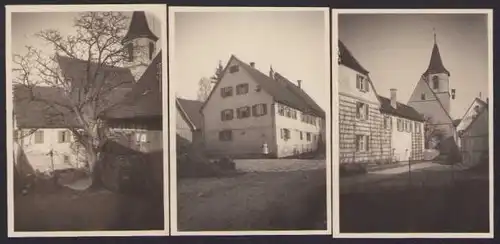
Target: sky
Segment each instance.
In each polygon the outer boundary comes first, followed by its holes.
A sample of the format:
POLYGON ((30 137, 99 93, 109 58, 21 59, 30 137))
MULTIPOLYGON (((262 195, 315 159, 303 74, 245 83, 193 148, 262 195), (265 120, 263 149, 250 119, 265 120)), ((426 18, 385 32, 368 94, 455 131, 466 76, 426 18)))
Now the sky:
MULTIPOLYGON (((33 36, 38 32, 47 29, 56 29, 60 31, 63 36, 71 34, 75 34, 75 29, 73 25, 74 21, 73 21, 81 12, 25 12, 23 13, 20 12, 16 13, 12 13, 11 26, 12 24, 12 31, 11 35, 12 41, 12 54, 23 54, 27 51, 26 46, 30 45, 40 49, 46 54, 51 54, 55 51, 49 46, 48 46, 38 38, 33 36)), ((151 31, 160 38, 161 36, 161 30, 160 17, 147 11, 146 15, 151 31)), ((132 12, 123 12, 124 15, 132 16, 132 12)))
POLYGON ((273 69, 292 81, 302 80, 302 87, 322 108, 326 109, 329 103, 329 55, 328 30, 326 29, 325 16, 328 12, 313 10, 311 11, 287 11, 203 12, 176 12, 174 16, 173 44, 174 62, 172 80, 176 85, 176 95, 188 99, 196 99, 198 82, 203 77, 209 77, 213 75, 220 59, 224 66, 233 54, 245 63, 255 62, 255 67, 267 75, 271 64, 273 69))
POLYGON ((370 76, 379 95, 389 97, 389 88, 396 88, 398 101, 407 103, 409 98, 421 75, 427 68, 429 63, 434 40, 434 28, 436 35, 436 39, 445 68, 451 73, 450 80, 450 89, 456 89, 456 99, 451 101, 451 117, 455 119, 463 116, 475 97, 478 97, 480 92, 484 101, 488 95, 488 39, 487 18, 486 14, 340 14, 338 18, 339 23, 339 38, 352 53, 362 66, 370 72, 370 76))

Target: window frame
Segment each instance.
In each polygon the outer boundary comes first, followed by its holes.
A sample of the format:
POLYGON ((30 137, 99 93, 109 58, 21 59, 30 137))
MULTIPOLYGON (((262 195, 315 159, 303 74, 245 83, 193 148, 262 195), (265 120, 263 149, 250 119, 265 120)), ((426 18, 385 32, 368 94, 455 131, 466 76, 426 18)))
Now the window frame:
POLYGON ((244 106, 236 109, 237 117, 239 119, 243 119, 248 118, 252 116, 252 112, 250 106, 244 106), (248 116, 243 116, 245 114, 248 116), (247 112, 248 113, 243 113, 243 112, 247 112))
POLYGON ((222 130, 220 131, 219 132, 219 141, 231 141, 233 140, 233 136, 231 135, 233 135, 232 130, 222 130))
POLYGON ((221 97, 224 98, 230 97, 233 96, 233 87, 231 86, 225 86, 227 87, 223 87, 219 88, 221 89, 221 97))
POLYGON ((236 95, 243 95, 248 93, 249 91, 249 84, 247 83, 241 83, 243 84, 238 84, 236 87, 236 95), (245 88, 244 92, 240 91, 244 88, 245 88))
POLYGON ((234 119, 234 109, 225 109, 221 111, 221 121, 229 121, 234 119), (230 118, 227 118, 229 117, 224 115, 227 115, 224 113, 228 113, 229 116, 230 113, 230 118))
POLYGON ((229 68, 229 73, 231 74, 239 72, 239 65, 231 65, 229 68))
POLYGON ((34 144, 44 144, 44 131, 42 130, 38 130, 34 132, 34 144))

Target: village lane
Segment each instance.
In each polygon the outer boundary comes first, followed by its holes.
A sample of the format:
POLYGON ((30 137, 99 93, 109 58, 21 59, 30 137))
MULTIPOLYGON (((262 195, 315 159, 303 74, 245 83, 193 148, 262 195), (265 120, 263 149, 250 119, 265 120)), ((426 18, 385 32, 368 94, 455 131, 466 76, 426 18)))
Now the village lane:
POLYGON ((240 230, 326 230, 326 181, 325 160, 313 160, 273 159, 275 160, 236 160, 237 169, 245 173, 237 176, 222 178, 185 179, 178 181, 178 229, 184 231, 217 231, 240 230))

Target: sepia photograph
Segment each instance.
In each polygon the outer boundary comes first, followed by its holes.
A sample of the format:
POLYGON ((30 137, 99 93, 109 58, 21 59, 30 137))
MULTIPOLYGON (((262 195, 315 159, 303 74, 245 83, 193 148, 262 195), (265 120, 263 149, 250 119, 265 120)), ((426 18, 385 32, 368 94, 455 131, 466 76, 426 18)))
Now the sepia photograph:
POLYGON ((162 83, 164 79, 162 49, 166 49, 166 5, 45 5, 27 6, 7 6, 7 51, 6 55, 7 73, 7 110, 8 184, 9 236, 19 237, 32 236, 133 235, 167 235, 168 223, 164 209, 168 209, 167 169, 163 166, 164 156, 162 83))
POLYGON ((337 165, 339 178, 338 189, 338 233, 339 237, 392 237, 457 237, 493 237, 493 212, 492 105, 493 101, 492 36, 492 10, 334 10, 338 25, 338 40, 332 40, 337 49, 337 67, 334 74, 338 87, 338 118, 339 124, 337 165))
POLYGON ((171 235, 251 235, 284 234, 330 234, 330 161, 329 149, 330 131, 330 55, 329 8, 259 8, 169 7, 169 75, 171 150, 170 160, 171 212, 171 235))

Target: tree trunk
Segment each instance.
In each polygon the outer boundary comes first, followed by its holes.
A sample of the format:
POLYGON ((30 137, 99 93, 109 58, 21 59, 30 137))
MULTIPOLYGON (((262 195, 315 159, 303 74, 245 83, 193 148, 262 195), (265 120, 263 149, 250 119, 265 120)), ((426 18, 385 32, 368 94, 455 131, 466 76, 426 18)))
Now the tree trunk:
POLYGON ((91 148, 87 149, 87 158, 90 176, 92 179, 92 183, 91 188, 95 189, 102 188, 104 184, 103 185, 102 176, 102 172, 100 162, 98 158, 98 155, 97 150, 91 147, 91 148))

